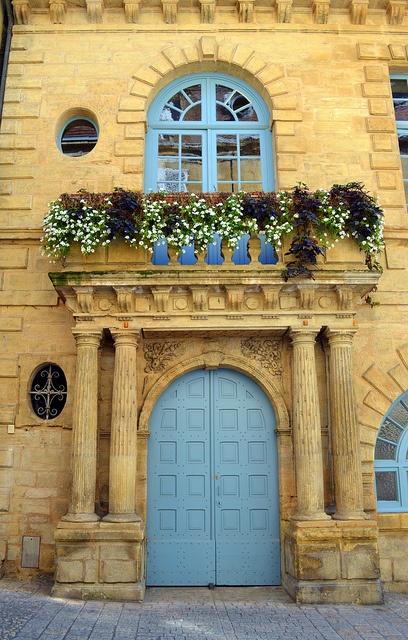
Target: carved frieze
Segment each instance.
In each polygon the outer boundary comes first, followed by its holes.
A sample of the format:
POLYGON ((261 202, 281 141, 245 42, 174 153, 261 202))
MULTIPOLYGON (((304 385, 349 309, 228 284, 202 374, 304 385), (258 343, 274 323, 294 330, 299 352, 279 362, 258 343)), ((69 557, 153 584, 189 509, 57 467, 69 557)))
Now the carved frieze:
POLYGON ((201 10, 201 22, 205 24, 210 24, 214 23, 215 13, 215 8, 216 4, 215 0, 200 0, 201 10))
POLYGON ((65 0, 49 0, 50 16, 52 24, 63 24, 65 21, 66 13, 66 9, 67 9, 65 0))
POLYGON ((243 23, 249 23, 253 22, 254 8, 255 0, 238 0, 239 21, 243 23))
POLYGON ((159 341, 155 342, 146 342, 144 346, 144 357, 147 363, 144 369, 145 373, 162 371, 165 369, 166 363, 182 354, 184 350, 184 345, 182 341, 174 341, 170 342, 159 341))
POLYGON ((244 356, 256 359, 261 363, 261 366, 268 370, 272 375, 281 376, 283 372, 282 355, 282 341, 268 338, 258 338, 252 337, 241 341, 241 349, 244 356))
POLYGON ((389 24, 397 26, 402 24, 405 16, 406 4, 405 0, 390 0, 387 5, 387 12, 388 16, 389 24))
POLYGON ((317 24, 326 24, 328 21, 330 6, 330 0, 314 0, 312 4, 312 9, 314 20, 317 24))
POLYGON ((124 9, 125 13, 125 18, 127 23, 137 23, 139 20, 140 8, 141 0, 123 0, 124 9))
POLYGON ((14 18, 15 24, 20 25, 27 25, 29 20, 30 8, 30 4, 28 0, 12 0, 14 18))
POLYGON ((164 21, 167 24, 173 24, 177 22, 178 14, 178 4, 179 0, 162 0, 162 6, 164 21))
POLYGON ((350 7, 350 16, 352 24, 366 24, 367 13, 369 4, 368 0, 351 0, 350 7))
POLYGON ((292 7, 293 5, 292 0, 277 0, 276 5, 276 18, 278 23, 290 23, 292 20, 292 7))

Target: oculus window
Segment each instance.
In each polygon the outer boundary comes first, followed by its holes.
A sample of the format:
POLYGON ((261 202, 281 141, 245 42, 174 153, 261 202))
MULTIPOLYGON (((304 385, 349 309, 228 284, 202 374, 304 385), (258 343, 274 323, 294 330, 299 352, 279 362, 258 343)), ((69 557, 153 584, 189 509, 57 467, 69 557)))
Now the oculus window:
POLYGON ((395 512, 408 511, 408 390, 398 398, 391 406, 383 420, 377 438, 375 449, 375 476, 378 512, 395 512))
POLYGON ((208 192, 269 191, 273 189, 272 139, 269 125, 270 114, 262 98, 248 85, 242 81, 220 74, 203 75, 193 74, 177 80, 160 92, 149 109, 148 124, 145 190, 160 190, 170 192, 208 192))
POLYGON ((81 118, 77 117, 71 119, 64 124, 59 136, 59 150, 65 155, 75 157, 79 157, 87 154, 94 148, 97 143, 99 134, 98 128, 95 122, 88 118, 81 118))
POLYGON ((403 174, 406 203, 408 203, 408 75, 391 75, 391 84, 394 107, 401 160, 403 174))

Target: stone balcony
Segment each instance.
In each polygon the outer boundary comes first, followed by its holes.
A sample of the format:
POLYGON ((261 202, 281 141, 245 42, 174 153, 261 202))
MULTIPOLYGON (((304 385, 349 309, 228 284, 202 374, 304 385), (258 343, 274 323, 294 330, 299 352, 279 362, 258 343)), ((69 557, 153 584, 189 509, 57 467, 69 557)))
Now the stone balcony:
POLYGON ((54 286, 73 314, 77 323, 92 322, 95 327, 142 327, 148 332, 208 330, 270 331, 272 324, 276 332, 283 333, 288 326, 325 326, 336 322, 336 326, 351 327, 357 310, 364 298, 376 285, 380 276, 379 272, 368 270, 364 263, 364 254, 351 239, 344 240, 328 251, 313 271, 313 278, 294 278, 285 282, 282 275, 289 258, 285 253, 290 241, 278 251, 276 264, 262 264, 257 260, 260 253, 260 240, 256 236, 248 241, 249 263, 242 265, 233 263, 231 252, 223 249, 224 261, 218 265, 206 264, 206 253, 200 254, 195 265, 181 265, 175 255, 164 265, 153 265, 150 252, 141 248, 134 250, 120 239, 88 256, 82 255, 78 247, 73 247, 60 272, 50 274, 54 286))

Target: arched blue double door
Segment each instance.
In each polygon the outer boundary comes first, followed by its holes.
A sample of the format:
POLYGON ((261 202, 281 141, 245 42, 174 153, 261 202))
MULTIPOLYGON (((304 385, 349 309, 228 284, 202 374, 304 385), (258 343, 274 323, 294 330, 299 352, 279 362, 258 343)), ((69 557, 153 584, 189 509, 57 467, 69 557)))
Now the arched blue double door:
POLYGON ((211 583, 219 585, 280 585, 280 559, 277 454, 274 412, 266 395, 252 380, 234 370, 194 370, 174 381, 160 397, 151 415, 148 462, 147 569, 147 585, 152 586, 202 586, 211 583))

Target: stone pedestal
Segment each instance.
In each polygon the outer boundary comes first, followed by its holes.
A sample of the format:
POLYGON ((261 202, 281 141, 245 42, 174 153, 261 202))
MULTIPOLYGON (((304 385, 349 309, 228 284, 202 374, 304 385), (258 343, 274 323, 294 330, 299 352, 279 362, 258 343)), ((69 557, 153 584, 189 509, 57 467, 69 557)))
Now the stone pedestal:
POLYGON ((308 521, 302 522, 291 521, 282 529, 284 548, 284 569, 282 579, 283 586, 296 602, 313 604, 379 604, 384 600, 379 575, 378 547, 377 543, 378 533, 377 524, 373 521, 350 520, 325 522, 308 521))
POLYGON ((90 523, 81 523, 61 522, 55 533, 57 553, 55 575, 55 581, 51 595, 55 597, 82 599, 140 601, 144 598, 144 529, 139 522, 117 523, 104 522, 90 523))

